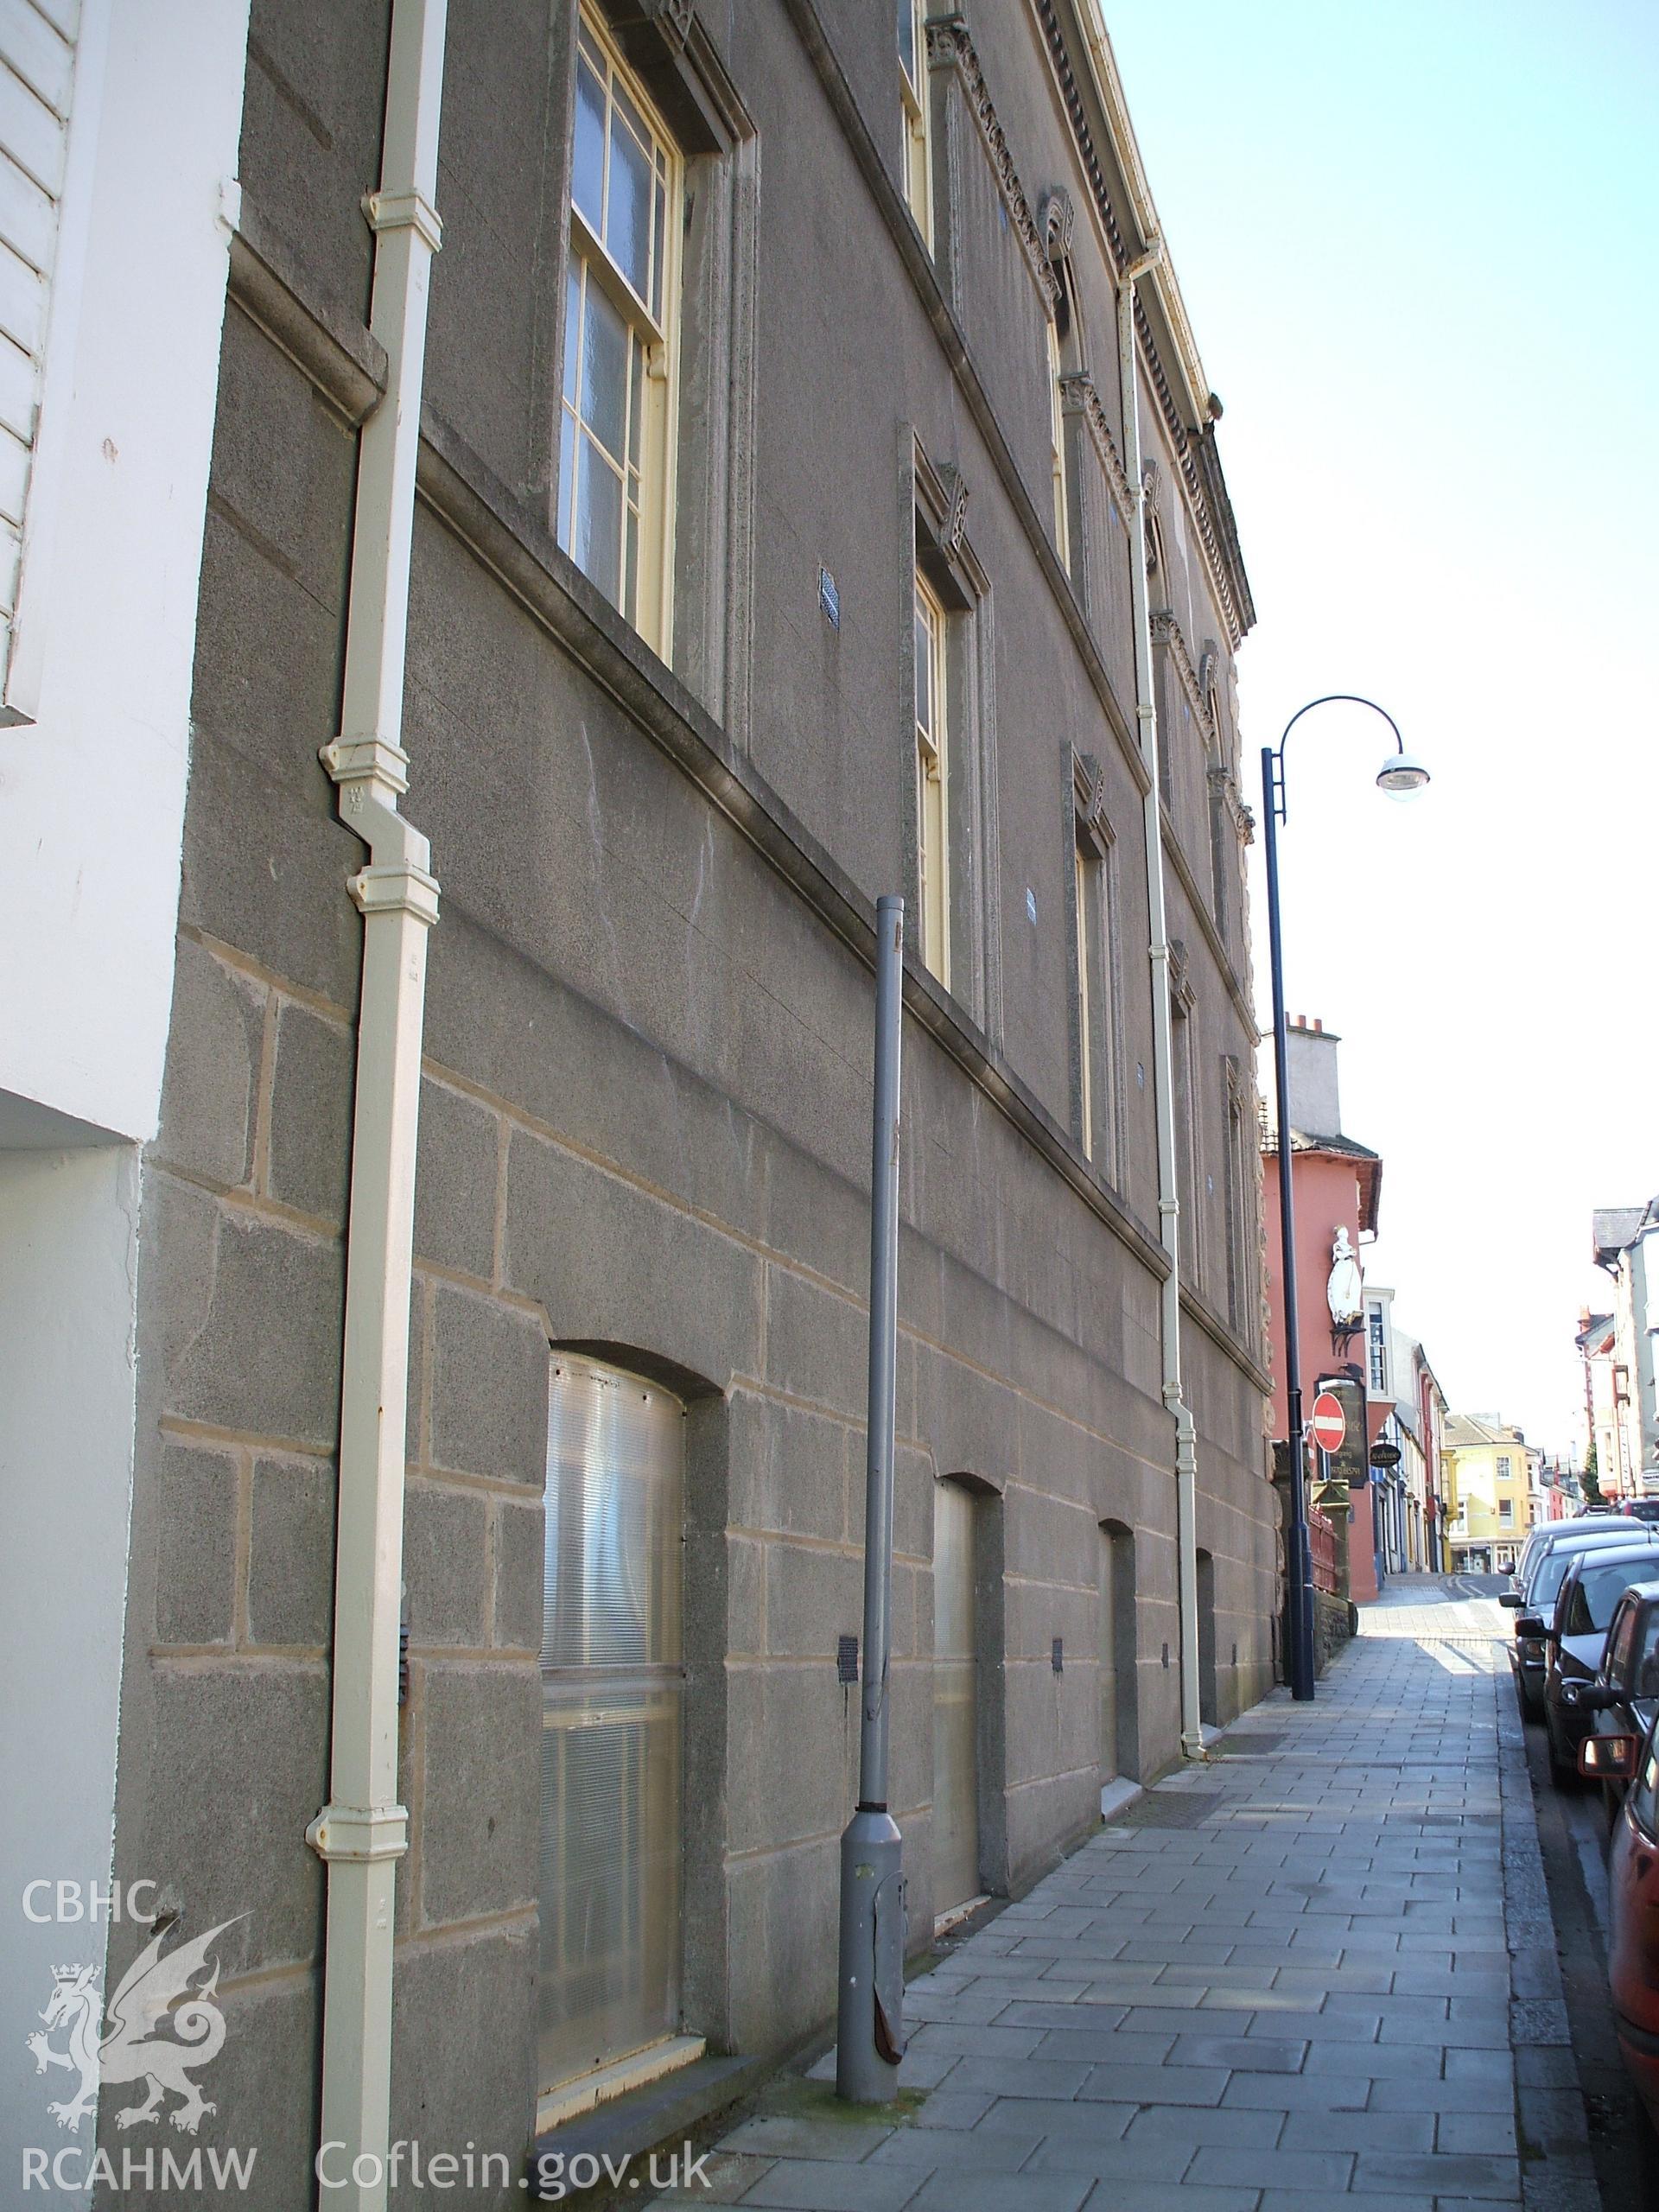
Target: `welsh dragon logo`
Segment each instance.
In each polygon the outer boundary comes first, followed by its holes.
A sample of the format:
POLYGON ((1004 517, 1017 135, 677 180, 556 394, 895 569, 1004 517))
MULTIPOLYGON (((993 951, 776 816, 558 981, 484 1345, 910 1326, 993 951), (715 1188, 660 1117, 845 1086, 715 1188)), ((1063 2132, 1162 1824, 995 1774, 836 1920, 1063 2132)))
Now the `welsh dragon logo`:
POLYGON ((80 2075, 76 2094, 48 2108, 60 2126, 76 2133, 104 2084, 147 2083, 148 2096, 116 2113, 116 2125, 123 2130, 158 2118, 168 2092, 182 2101, 167 2114, 173 2126, 194 2135, 203 2117, 216 2111, 189 2075, 217 2057, 226 2037, 225 2020, 214 2000, 219 1976, 219 1961, 209 1960, 210 1946, 237 1921, 232 1920, 163 1955, 166 1929, 159 1930, 125 1974, 105 2008, 91 1965, 54 1967, 53 1993, 41 2017, 45 2029, 25 2038, 41 2074, 55 2066, 80 2075), (53 2049, 50 2036, 60 2028, 67 2030, 67 2050, 53 2049), (171 2034, 155 2032, 170 2014, 171 2034))

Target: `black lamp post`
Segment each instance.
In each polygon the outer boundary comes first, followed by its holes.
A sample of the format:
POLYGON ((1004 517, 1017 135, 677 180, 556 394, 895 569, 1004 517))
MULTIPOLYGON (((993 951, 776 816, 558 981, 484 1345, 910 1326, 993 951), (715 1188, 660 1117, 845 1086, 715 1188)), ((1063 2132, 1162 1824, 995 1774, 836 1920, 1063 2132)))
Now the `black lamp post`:
POLYGON ((1376 778, 1379 787, 1394 793, 1414 792, 1429 781, 1428 770, 1406 753, 1397 724, 1376 702, 1354 695, 1325 695, 1299 709, 1287 724, 1277 748, 1264 747, 1262 755, 1279 1153, 1283 1305, 1286 1345, 1286 1380, 1290 1467, 1291 1524, 1287 1564, 1289 1670, 1293 1698, 1309 1702, 1315 1694, 1314 1606, 1307 1521, 1306 1452, 1300 1353, 1291 1134, 1277 849, 1277 825, 1286 819, 1284 745, 1295 722, 1314 708, 1338 702, 1359 704, 1380 714, 1393 731, 1396 749, 1376 778))

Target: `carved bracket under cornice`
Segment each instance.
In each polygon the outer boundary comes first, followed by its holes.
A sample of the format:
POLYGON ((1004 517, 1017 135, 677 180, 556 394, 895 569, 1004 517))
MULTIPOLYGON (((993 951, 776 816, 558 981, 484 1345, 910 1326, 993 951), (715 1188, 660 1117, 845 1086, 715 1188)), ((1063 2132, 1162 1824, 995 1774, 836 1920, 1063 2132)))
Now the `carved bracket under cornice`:
POLYGON ((1052 264, 1061 262, 1071 252, 1076 212, 1070 195, 1063 188, 1055 187, 1046 192, 1039 207, 1039 219, 1046 258, 1052 264))
POLYGON ((1128 485, 1094 379, 1087 371, 1065 373, 1058 380, 1063 412, 1082 416, 1126 525, 1132 508, 1128 485))
POLYGON ((1212 752, 1220 753, 1220 736, 1209 709, 1207 695, 1200 684, 1185 641, 1173 612, 1166 607, 1154 611, 1149 619, 1153 645, 1166 646, 1189 703, 1198 721, 1212 752))
POLYGON ((984 143, 1002 200, 1049 314, 1056 314, 1061 303, 1061 289, 1045 245, 1045 238, 1023 188, 1005 134, 996 115, 964 18, 959 14, 930 19, 925 25, 929 70, 954 68, 984 143))
POLYGON ((969 600, 982 597, 988 589, 988 580, 974 553, 966 531, 969 488, 954 464, 931 462, 917 438, 913 442, 914 489, 919 546, 926 541, 953 576, 956 588, 969 600))
POLYGON ((1220 801, 1239 844, 1243 847, 1253 842, 1254 819, 1249 808, 1243 804, 1236 780, 1230 768, 1217 765, 1211 767, 1208 772, 1208 783, 1211 793, 1220 801))
POLYGON ((1097 755, 1073 751, 1072 759, 1074 799, 1077 819, 1092 833, 1098 835, 1109 830, 1105 820, 1106 781, 1097 755))
POLYGON ((949 464, 939 467, 938 474, 945 496, 945 508, 939 523, 938 541, 940 550, 952 556, 960 556, 965 539, 969 491, 959 470, 949 464))

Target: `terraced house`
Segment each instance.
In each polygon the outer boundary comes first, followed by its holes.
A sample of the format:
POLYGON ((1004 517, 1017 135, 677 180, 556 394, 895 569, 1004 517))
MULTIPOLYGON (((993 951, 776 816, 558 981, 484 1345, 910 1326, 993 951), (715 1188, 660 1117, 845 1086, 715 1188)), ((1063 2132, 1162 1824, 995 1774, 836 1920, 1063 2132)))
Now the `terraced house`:
MULTIPOLYGON (((696 2052, 783 2055, 833 2012, 837 1836, 854 1800, 858 1708, 836 1657, 860 1623, 874 899, 906 898, 893 1749, 914 1946, 952 1909, 1027 1885, 1097 1819, 1103 1784, 1164 1770, 1272 1682, 1279 1567, 1267 1456, 1259 1185, 1234 656, 1253 619, 1200 365, 1094 0, 1018 0, 928 16, 915 0, 253 0, 244 52, 199 86, 200 354, 217 363, 210 466, 183 505, 194 662, 173 830, 157 837, 171 1012, 156 1029, 157 1084, 99 1126, 128 1183, 134 1391, 118 1719, 87 1753, 87 1835, 112 1806, 116 1877, 150 1882, 183 1936, 218 1929, 226 2038, 200 2139, 260 2146, 249 2204, 302 2203, 318 2141, 501 2152, 513 2177, 467 2199, 511 2203, 539 2119, 696 2052)), ((110 1931, 110 1987, 145 1936, 110 1931)))

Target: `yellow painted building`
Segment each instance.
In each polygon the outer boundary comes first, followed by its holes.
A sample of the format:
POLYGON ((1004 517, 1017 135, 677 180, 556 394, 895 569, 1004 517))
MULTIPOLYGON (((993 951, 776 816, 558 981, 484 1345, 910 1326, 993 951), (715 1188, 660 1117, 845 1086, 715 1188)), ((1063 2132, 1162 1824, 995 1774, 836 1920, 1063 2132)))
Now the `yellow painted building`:
POLYGON ((1499 1573, 1512 1567, 1533 1524, 1548 1511, 1539 1479, 1542 1453, 1527 1446, 1522 1433, 1494 1417, 1448 1414, 1445 1425, 1442 1468, 1453 1568, 1471 1572, 1499 1573))

